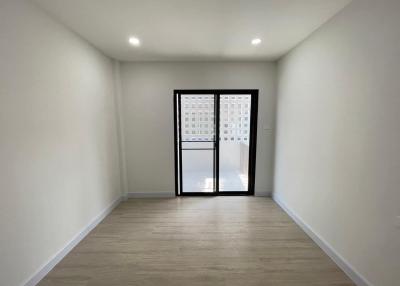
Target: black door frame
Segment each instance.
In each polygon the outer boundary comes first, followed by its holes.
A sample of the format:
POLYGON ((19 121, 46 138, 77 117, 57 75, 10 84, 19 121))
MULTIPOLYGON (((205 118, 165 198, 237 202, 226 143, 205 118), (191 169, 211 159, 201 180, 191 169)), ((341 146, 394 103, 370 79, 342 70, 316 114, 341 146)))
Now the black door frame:
POLYGON ((173 104, 174 108, 174 145, 175 167, 175 196, 217 196, 224 195, 229 196, 236 195, 254 195, 256 159, 257 128, 258 106, 258 97, 259 89, 206 89, 202 90, 198 89, 195 90, 187 89, 174 90, 173 104), (181 114, 181 94, 214 94, 214 100, 215 135, 214 144, 214 154, 213 171, 215 183, 215 191, 211 193, 203 192, 183 192, 182 187, 182 157, 181 114), (220 138, 219 134, 220 128, 220 98, 222 94, 237 95, 251 95, 250 126, 249 156, 248 171, 248 191, 240 192, 229 191, 219 192, 219 146, 220 138))

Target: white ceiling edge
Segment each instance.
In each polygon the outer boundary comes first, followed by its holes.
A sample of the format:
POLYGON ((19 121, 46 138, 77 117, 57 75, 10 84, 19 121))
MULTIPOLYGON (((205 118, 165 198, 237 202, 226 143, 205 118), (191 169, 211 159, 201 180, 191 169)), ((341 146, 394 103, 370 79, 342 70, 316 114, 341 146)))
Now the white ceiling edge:
MULTIPOLYGON (((127 36, 118 38, 118 44, 127 50, 133 54, 139 54, 131 58, 114 52, 110 52, 110 48, 106 45, 113 46, 113 41, 107 41, 107 35, 102 43, 99 39, 90 34, 90 24, 88 24, 89 28, 83 24, 74 25, 75 14, 71 12, 77 11, 76 3, 80 0, 73 0, 63 2, 60 0, 30 0, 33 2, 53 18, 55 21, 60 23, 86 41, 105 55, 110 58, 121 62, 213 62, 276 62, 286 55, 311 36, 323 26, 334 18, 338 14, 350 4, 353 0, 304 0, 310 2, 310 1, 331 3, 335 1, 341 5, 337 6, 335 11, 321 21, 291 45, 282 48, 278 51, 273 52, 269 51, 265 54, 253 54, 249 53, 240 55, 236 54, 220 54, 211 52, 210 54, 205 55, 201 53, 197 54, 190 51, 184 51, 180 54, 175 55, 161 54, 158 52, 152 52, 150 48, 145 44, 138 48, 130 47, 127 41, 127 36), (52 3, 56 2, 61 4, 61 8, 65 2, 71 3, 66 5, 70 7, 70 12, 64 13, 54 8, 43 5, 50 2, 52 3)), ((77 15, 77 22, 82 22, 82 15, 77 15)), ((243 41, 250 46, 251 37, 248 37, 248 42, 243 41)), ((116 0, 112 2, 117 4, 124 0, 116 0)), ((107 2, 107 0, 98 0, 93 5, 99 2, 107 2)), ((181 0, 162 0, 168 2, 168 1, 175 2, 181 0)), ((141 2, 141 0, 129 0, 132 2, 141 2)), ((81 0, 85 2, 96 1, 94 0, 81 0)), ((209 0, 212 1, 226 1, 224 0, 209 0)), ((249 0, 258 3, 258 0, 249 0)), ((263 42, 268 42, 264 37, 263 42)), ((259 47, 251 47, 255 50, 259 47)), ((96 24, 96 19, 92 24, 96 24)), ((91 23, 91 21, 86 21, 86 23, 91 23)), ((273 2, 276 0, 269 0, 273 2)))
POLYGON ((309 39, 320 30, 322 29, 342 13, 343 13, 346 8, 353 2, 353 0, 349 0, 347 4, 330 17, 328 18, 322 23, 312 31, 300 41, 295 45, 284 53, 283 53, 278 57, 274 59, 274 62, 278 62, 289 54, 294 50, 300 46, 309 39))

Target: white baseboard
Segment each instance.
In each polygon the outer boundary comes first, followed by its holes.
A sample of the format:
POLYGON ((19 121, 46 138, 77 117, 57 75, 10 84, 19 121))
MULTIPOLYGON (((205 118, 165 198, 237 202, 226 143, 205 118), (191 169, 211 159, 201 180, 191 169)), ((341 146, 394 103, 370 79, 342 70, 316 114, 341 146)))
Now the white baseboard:
POLYGON ((127 198, 170 198, 175 197, 175 192, 130 192, 127 194, 127 198))
POLYGON ((331 259, 340 267, 357 286, 374 286, 370 282, 353 268, 341 255, 337 253, 335 249, 315 232, 313 230, 309 225, 305 222, 294 212, 287 207, 284 202, 280 199, 278 195, 273 194, 273 199, 302 229, 331 259))
POLYGON ((88 235, 90 231, 94 229, 106 216, 110 214, 115 207, 119 205, 122 200, 121 196, 113 202, 107 207, 98 215, 86 226, 71 240, 59 251, 46 263, 39 268, 37 272, 33 275, 24 283, 21 285, 28 286, 35 286, 65 257, 80 241, 88 235))
MULTIPOLYGON (((273 195, 274 200, 305 232, 353 281, 357 286, 374 286, 359 273, 341 256, 325 241, 308 226, 299 216, 289 209, 277 195, 273 195)), ((124 199, 120 197, 117 199, 106 208, 84 228, 68 243, 46 263, 30 278, 22 285, 27 286, 36 286, 68 253, 113 210, 124 199)), ((171 192, 155 192, 149 193, 142 192, 138 193, 128 193, 126 197, 131 198, 166 198, 175 197, 175 194, 171 192)), ((257 192, 254 196, 271 196, 271 192, 257 192)))
POLYGON ((254 196, 257 197, 271 197, 271 192, 267 191, 257 191, 256 189, 254 196))
MULTIPOLYGON (((128 192, 124 197, 125 200, 129 198, 170 198, 175 197, 175 193, 173 192, 128 192)), ((271 197, 271 192, 265 191, 255 191, 255 195, 253 196, 260 197, 271 197)))

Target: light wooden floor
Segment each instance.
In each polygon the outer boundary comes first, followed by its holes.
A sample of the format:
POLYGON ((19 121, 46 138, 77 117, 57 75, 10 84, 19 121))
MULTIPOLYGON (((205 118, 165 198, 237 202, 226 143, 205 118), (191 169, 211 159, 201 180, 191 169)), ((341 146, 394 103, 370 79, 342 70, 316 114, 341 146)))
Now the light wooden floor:
POLYGON ((236 286, 269 285, 273 286, 354 285, 347 277, 272 200, 267 198, 247 197, 212 197, 208 198, 140 199, 130 200, 121 204, 42 280, 41 286, 65 285, 84 286, 117 286, 138 285, 142 286, 217 285, 236 286))

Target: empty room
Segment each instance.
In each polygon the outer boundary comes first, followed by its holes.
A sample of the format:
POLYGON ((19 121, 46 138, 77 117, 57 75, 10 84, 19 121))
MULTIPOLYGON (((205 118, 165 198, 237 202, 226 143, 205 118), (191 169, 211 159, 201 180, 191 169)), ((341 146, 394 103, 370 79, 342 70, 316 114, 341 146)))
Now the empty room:
POLYGON ((0 286, 400 286, 400 0, 0 0, 0 286))

